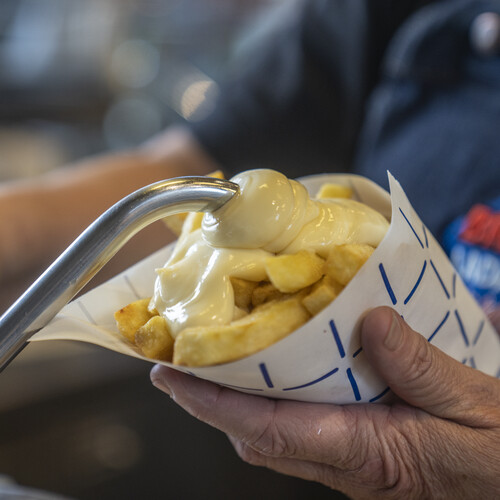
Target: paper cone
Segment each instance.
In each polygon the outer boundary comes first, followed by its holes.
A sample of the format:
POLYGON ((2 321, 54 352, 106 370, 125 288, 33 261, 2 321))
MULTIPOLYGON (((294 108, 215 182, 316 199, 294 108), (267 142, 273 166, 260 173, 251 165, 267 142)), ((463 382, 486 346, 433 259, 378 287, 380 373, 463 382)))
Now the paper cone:
MULTIPOLYGON (((374 253, 344 290, 329 306, 303 326, 271 347, 238 361, 210 367, 189 368, 163 363, 168 366, 240 391, 282 399, 342 404, 383 401, 390 393, 390 389, 372 370, 360 345, 359 324, 362 317, 373 307, 387 305, 396 309, 409 324, 429 341, 457 360, 491 375, 500 376, 500 339, 493 327, 466 288, 441 248, 414 211, 399 183, 389 174, 391 196, 372 182, 360 176, 331 174, 308 177, 300 180, 313 195, 325 181, 350 185, 358 200, 373 207, 391 220, 389 231, 374 253)), ((69 304, 42 330, 32 337, 32 341, 67 339, 89 342, 128 355, 147 360, 118 333, 113 316, 114 312, 132 301, 152 295, 156 268, 163 267, 172 249, 170 245, 69 304)))

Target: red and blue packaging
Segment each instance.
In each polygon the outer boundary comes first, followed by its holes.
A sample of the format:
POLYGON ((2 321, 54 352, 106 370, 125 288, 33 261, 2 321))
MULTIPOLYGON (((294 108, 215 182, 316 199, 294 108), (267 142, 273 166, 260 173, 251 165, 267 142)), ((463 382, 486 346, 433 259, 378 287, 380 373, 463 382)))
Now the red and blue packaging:
POLYGON ((492 310, 500 307, 500 197, 487 204, 476 204, 463 216, 458 218, 447 227, 443 235, 443 245, 458 273, 484 310, 492 310))

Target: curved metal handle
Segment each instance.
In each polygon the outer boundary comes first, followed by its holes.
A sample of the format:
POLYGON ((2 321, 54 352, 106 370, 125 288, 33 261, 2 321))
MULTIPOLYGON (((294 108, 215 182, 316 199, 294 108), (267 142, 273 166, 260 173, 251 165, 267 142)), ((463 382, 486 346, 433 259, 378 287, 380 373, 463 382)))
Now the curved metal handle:
POLYGON ((238 185, 229 181, 206 177, 182 177, 159 182, 137 190, 114 205, 89 226, 0 318, 0 371, 21 351, 30 337, 49 322, 63 306, 67 304, 117 252, 129 239, 146 226, 166 216, 187 211, 204 212, 213 212, 232 198, 238 191, 238 185))

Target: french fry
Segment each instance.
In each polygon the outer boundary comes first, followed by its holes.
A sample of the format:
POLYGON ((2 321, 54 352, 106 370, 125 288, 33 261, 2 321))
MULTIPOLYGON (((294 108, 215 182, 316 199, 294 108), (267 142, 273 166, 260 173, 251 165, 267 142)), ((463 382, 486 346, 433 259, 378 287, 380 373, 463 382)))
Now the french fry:
POLYGON ((235 306, 234 309, 232 321, 238 320, 244 317, 248 314, 248 311, 237 306, 235 306))
POLYGON ((345 286, 350 281, 372 254, 374 250, 372 246, 364 244, 346 244, 332 247, 329 253, 326 263, 326 274, 339 283, 345 286))
POLYGON ((174 340, 170 333, 165 319, 160 316, 153 316, 148 322, 139 328, 135 334, 135 343, 142 351, 145 356, 149 358, 167 361, 172 361, 174 340))
POLYGON ((310 318, 309 314, 302 305, 300 295, 291 298, 271 303, 228 325, 185 328, 176 338, 174 346, 174 364, 190 366, 202 366, 218 364, 232 361, 249 355, 266 348, 284 337, 305 323, 310 318))
POLYGON ((318 192, 315 197, 316 199, 337 198, 351 198, 353 193, 351 188, 339 184, 331 183, 324 183, 320 188, 318 192))
POLYGON ((325 261, 315 253, 303 250, 295 254, 274 256, 266 259, 265 266, 266 272, 272 284, 280 291, 286 293, 292 293, 302 289, 316 282, 323 276, 324 272, 325 261))
MULTIPOLYGON (((234 361, 264 349, 288 335, 326 307, 334 300, 375 250, 372 246, 359 244, 346 244, 331 247, 326 260, 312 251, 303 250, 295 254, 283 254, 269 257, 265 261, 266 281, 256 282, 234 277, 230 278, 234 294, 234 309, 230 324, 189 327, 181 331, 174 339, 170 333, 166 319, 149 309, 150 299, 135 301, 115 313, 118 328, 122 335, 139 348, 146 357, 187 366, 207 366, 234 361)), ((201 227, 203 214, 192 212, 172 216, 164 220, 182 240, 201 227)), ((348 198, 352 196, 352 189, 338 184, 323 184, 315 198, 348 198)), ((222 172, 213 172, 212 177, 223 178, 222 172)))
POLYGON ((284 294, 277 289, 272 283, 266 282, 261 282, 253 291, 251 301, 254 308, 271 301, 279 300, 284 298, 284 294))
POLYGON ((252 295, 254 291, 258 286, 258 282, 255 282, 243 279, 231 277, 230 280, 233 288, 235 305, 239 308, 244 310, 248 312, 252 304, 252 295))
POLYGON ((158 313, 149 309, 150 298, 135 301, 115 312, 114 317, 117 323, 118 329, 121 334, 131 342, 134 343, 136 331, 158 313))
POLYGON ((335 299, 342 290, 344 288, 340 283, 336 282, 328 276, 324 276, 321 280, 314 284, 310 293, 309 293, 303 298, 302 303, 309 313, 313 316, 317 314, 335 299))

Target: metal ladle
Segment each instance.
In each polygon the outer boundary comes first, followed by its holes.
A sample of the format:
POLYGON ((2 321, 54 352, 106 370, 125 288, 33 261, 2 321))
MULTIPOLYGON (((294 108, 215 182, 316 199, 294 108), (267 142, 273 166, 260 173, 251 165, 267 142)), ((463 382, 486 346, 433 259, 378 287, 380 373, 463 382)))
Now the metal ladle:
POLYGON ((31 336, 46 325, 98 272, 118 251, 128 240, 146 226, 166 216, 187 211, 202 212, 214 212, 232 198, 239 190, 238 185, 230 181, 206 177, 181 177, 155 183, 134 192, 114 205, 90 225, 28 289, 0 318, 0 371, 4 369, 21 351, 31 336))

